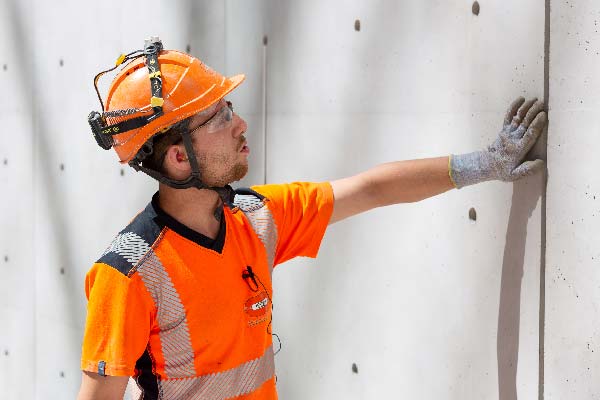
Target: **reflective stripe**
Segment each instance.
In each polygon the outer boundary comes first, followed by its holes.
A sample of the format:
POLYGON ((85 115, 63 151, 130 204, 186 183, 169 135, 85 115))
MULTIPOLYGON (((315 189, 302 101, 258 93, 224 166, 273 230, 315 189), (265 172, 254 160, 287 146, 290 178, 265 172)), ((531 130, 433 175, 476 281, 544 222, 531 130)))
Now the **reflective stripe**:
POLYGON ((256 390, 274 376, 274 356, 272 347, 269 347, 261 357, 247 362, 235 368, 223 372, 210 374, 192 378, 178 379, 166 379, 159 382, 162 399, 168 400, 173 399, 184 399, 223 400, 247 394, 256 390))
POLYGON ((274 264, 274 259, 277 241, 277 230, 275 221, 270 210, 266 206, 254 212, 245 213, 253 228, 259 238, 265 247, 270 272, 272 272, 274 264))
POLYGON ((276 223, 270 209, 265 204, 263 200, 251 195, 236 195, 234 204, 239 207, 242 212, 246 215, 253 229, 265 247, 270 272, 272 272, 278 235, 276 223))
POLYGON ((141 237, 135 233, 131 232, 125 232, 117 236, 101 256, 103 256, 109 253, 115 253, 120 255, 127 260, 127 262, 131 263, 132 267, 136 265, 141 258, 150 250, 150 245, 141 237))
POLYGON ((165 373, 167 377, 174 378, 188 377, 195 375, 194 356, 185 311, 177 291, 164 267, 154 251, 150 250, 137 270, 143 282, 154 301, 157 311, 157 322, 160 330, 159 335, 163 354, 165 361, 165 373))

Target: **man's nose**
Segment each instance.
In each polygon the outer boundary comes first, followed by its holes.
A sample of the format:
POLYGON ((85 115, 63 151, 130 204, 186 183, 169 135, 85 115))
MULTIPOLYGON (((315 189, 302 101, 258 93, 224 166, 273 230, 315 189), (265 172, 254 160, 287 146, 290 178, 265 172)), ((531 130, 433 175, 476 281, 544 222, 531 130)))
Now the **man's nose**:
POLYGON ((245 120, 238 115, 234 113, 234 128, 233 133, 234 137, 238 137, 242 135, 243 133, 247 131, 247 124, 245 120))

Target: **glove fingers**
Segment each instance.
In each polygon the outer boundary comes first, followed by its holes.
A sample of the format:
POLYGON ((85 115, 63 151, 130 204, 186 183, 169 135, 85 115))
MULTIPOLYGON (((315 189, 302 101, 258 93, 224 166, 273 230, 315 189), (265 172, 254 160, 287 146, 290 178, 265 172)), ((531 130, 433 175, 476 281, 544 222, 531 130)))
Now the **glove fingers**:
POLYGON ((533 175, 543 170, 545 165, 544 161, 540 159, 536 159, 536 160, 524 162, 512 171, 511 175, 514 180, 533 175))
POLYGON ((507 126, 511 124, 513 118, 517 112, 518 110, 525 101, 525 98, 521 97, 519 97, 513 101, 509 107, 506 113, 504 121, 504 126, 507 126))
POLYGON ((535 118, 531 124, 529 128, 523 137, 521 141, 521 145, 522 149, 521 153, 524 155, 528 152, 535 143, 539 137, 547 121, 547 117, 546 113, 542 111, 535 118))
POLYGON ((510 127, 511 131, 516 130, 520 126, 521 122, 525 119, 528 112, 536 102, 538 100, 534 98, 527 101, 521 105, 516 114, 512 119, 510 127))
POLYGON ((536 101, 532 107, 530 108, 525 117, 521 125, 525 126, 525 128, 528 128, 532 122, 540 112, 542 112, 544 108, 544 104, 543 101, 536 101))

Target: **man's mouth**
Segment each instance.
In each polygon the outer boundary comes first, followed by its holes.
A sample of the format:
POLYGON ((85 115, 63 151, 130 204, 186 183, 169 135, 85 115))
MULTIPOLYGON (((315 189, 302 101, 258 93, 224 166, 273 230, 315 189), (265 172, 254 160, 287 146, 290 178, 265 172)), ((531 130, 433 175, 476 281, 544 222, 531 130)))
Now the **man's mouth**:
POLYGON ((245 139, 242 139, 242 143, 241 143, 239 152, 245 153, 249 153, 249 148, 245 139))

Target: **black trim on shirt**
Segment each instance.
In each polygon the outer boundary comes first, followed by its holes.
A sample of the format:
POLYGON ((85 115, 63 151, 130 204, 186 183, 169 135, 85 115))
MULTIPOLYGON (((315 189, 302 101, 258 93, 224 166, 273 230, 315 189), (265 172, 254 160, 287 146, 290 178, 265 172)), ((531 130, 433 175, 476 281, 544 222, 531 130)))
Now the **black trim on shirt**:
POLYGON ((257 192, 252 189, 246 187, 242 187, 235 190, 235 194, 242 195, 252 195, 256 197, 260 200, 262 200, 266 197, 261 194, 257 192))
POLYGON ((158 377, 153 373, 153 361, 147 348, 146 350, 136 363, 136 382, 142 390, 142 394, 141 399, 146 400, 155 400, 159 399, 158 377))
POLYGON ((127 255, 132 248, 136 253, 140 247, 140 239, 148 246, 152 246, 160 234, 162 228, 155 222, 156 213, 149 203, 146 208, 135 217, 119 234, 113 241, 110 246, 97 262, 106 264, 119 271, 128 277, 131 271, 135 266, 135 262, 130 261, 127 255), (110 249, 117 243, 121 251, 114 249, 110 249))
POLYGON ((172 230, 179 235, 201 246, 219 253, 222 253, 225 240, 226 227, 225 218, 221 218, 219 231, 216 238, 212 239, 200 233, 195 231, 181 223, 161 209, 159 203, 159 192, 156 192, 152 198, 151 204, 156 214, 155 221, 162 226, 165 226, 172 230))

